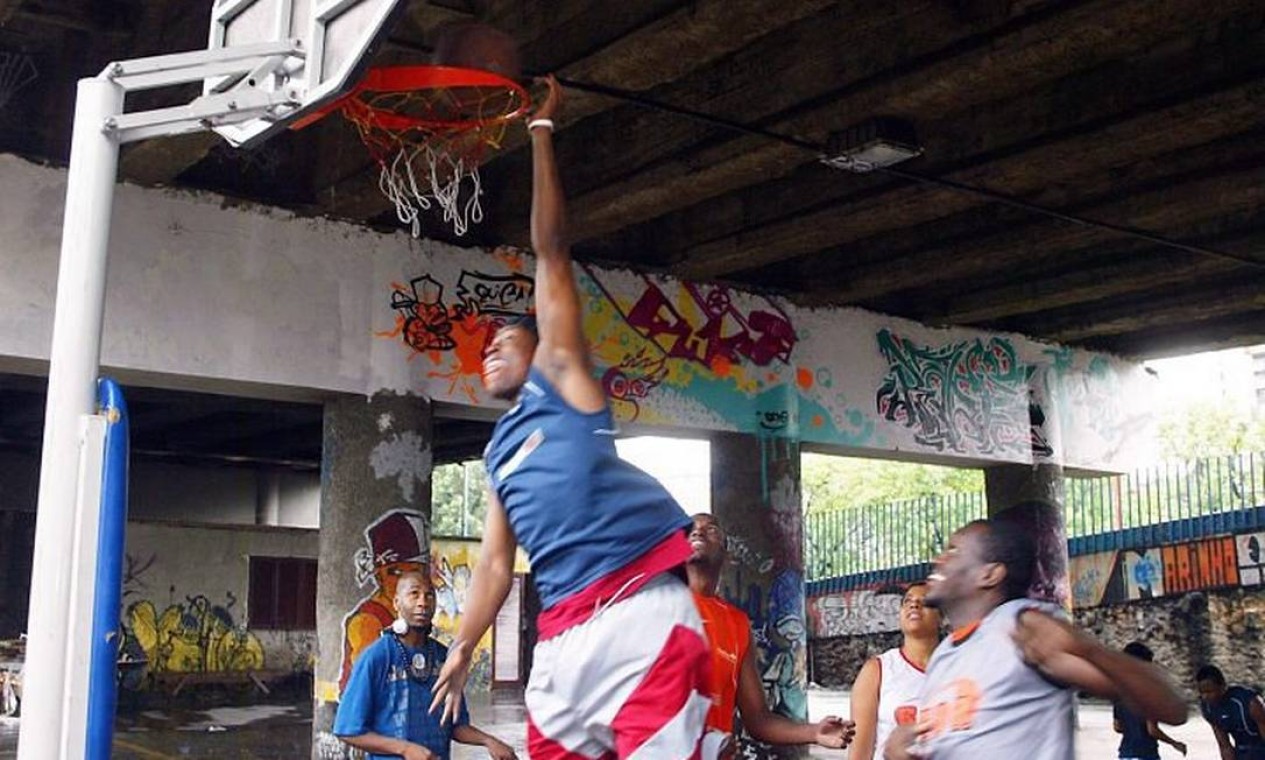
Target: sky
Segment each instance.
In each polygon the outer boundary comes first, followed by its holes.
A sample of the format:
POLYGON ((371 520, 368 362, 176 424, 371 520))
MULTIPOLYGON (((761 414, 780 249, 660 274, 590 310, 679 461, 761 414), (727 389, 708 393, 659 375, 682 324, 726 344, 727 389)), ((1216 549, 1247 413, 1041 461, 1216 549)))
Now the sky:
POLYGON ((705 440, 641 436, 618 439, 616 444, 620 457, 632 463, 657 478, 677 500, 689 515, 701 512, 710 513, 710 444, 705 440))
POLYGON ((1255 402, 1255 389, 1253 380, 1252 353, 1265 350, 1265 345, 1248 348, 1238 348, 1146 362, 1146 366, 1157 373, 1157 402, 1164 406, 1171 407, 1211 401, 1250 406, 1255 402))

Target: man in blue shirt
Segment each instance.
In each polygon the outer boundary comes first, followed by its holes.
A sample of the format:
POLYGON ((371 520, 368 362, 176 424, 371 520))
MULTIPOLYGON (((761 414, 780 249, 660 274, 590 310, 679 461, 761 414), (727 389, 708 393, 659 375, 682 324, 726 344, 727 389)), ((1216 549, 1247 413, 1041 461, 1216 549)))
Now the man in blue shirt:
MULTIPOLYGON (((1113 726, 1116 732, 1122 734, 1121 742, 1118 749, 1118 759, 1123 760, 1160 760, 1158 745, 1161 741, 1172 746, 1185 757, 1187 753, 1187 745, 1169 736, 1161 729, 1156 721, 1144 718, 1121 702, 1115 702, 1113 706, 1113 726)), ((1153 652, 1141 642, 1134 641, 1124 647, 1123 653, 1147 662, 1152 662, 1154 658, 1153 652)))
POLYGON ((349 745, 367 753, 369 759, 402 758, 406 760, 448 760, 451 740, 484 746, 493 760, 517 760, 514 751, 496 738, 470 725, 465 708, 452 724, 444 725, 428 712, 436 675, 447 655, 447 648, 429 636, 435 608, 435 593, 429 577, 424 573, 413 571, 399 577, 394 603, 399 618, 381 637, 362 652, 355 662, 335 718, 333 733, 349 745))
POLYGON ((1211 725, 1218 743, 1222 760, 1265 760, 1265 706, 1260 693, 1242 686, 1228 686, 1221 670, 1213 665, 1204 665, 1196 673, 1197 689, 1200 695, 1200 708, 1204 717, 1211 725))

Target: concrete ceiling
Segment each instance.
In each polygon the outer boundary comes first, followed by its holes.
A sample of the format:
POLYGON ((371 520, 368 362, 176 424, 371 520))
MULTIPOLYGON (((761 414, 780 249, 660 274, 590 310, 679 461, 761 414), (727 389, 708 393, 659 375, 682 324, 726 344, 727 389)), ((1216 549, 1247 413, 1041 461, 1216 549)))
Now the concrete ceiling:
MULTIPOLYGON (((290 469, 300 471, 319 471, 322 453, 323 408, 321 404, 271 400, 206 393, 153 388, 129 384, 124 388, 129 415, 130 446, 134 460, 187 465, 290 469)), ((38 455, 41 447, 45 409, 46 379, 34 376, 0 373, 0 449, 38 455)), ((434 460, 436 465, 478 458, 491 434, 492 421, 450 418, 441 414, 434 418, 432 434, 434 460)))
MULTIPOLYGON (((967 194, 890 176, 849 174, 824 167, 810 151, 603 96, 572 91, 558 136, 577 257, 785 293, 799 303, 860 306, 932 323, 968 324, 1143 357, 1265 341, 1265 5, 1257 0, 1035 0, 691 0, 413 0, 376 53, 376 63, 423 62, 440 22, 475 18, 505 29, 519 41, 525 68, 636 92, 647 98, 815 142, 871 116, 899 116, 915 124, 925 153, 901 168, 1005 194, 1066 213, 1145 231, 1206 250, 1183 250, 1050 218, 967 194)), ((39 75, 0 107, 0 149, 62 163, 67 160, 75 78, 97 74, 108 61, 204 47, 210 0, 0 0, 0 56, 28 56, 39 75)), ((253 151, 234 151, 209 134, 144 143, 127 149, 120 173, 132 182, 208 189, 238 198, 390 228, 396 222, 377 188, 376 170, 347 124, 333 116, 306 130, 284 134, 253 151)), ((470 242, 524 244, 530 174, 523 133, 518 130, 484 168, 488 216, 470 242)), ((187 92, 138 97, 136 106, 181 102, 187 92)), ((443 237, 437 220, 427 234, 443 237)))

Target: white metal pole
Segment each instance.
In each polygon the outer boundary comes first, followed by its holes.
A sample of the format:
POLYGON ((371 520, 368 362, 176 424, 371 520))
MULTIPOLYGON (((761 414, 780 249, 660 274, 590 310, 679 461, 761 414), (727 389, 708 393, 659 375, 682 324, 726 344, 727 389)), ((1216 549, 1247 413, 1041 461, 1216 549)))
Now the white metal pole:
POLYGON ((71 580, 79 558, 71 557, 76 521, 75 507, 79 486, 80 417, 94 411, 96 382, 99 364, 109 230, 120 143, 105 124, 122 112, 124 89, 107 79, 83 79, 78 85, 53 331, 30 598, 22 722, 17 760, 53 760, 59 757, 64 714, 69 619, 71 580))

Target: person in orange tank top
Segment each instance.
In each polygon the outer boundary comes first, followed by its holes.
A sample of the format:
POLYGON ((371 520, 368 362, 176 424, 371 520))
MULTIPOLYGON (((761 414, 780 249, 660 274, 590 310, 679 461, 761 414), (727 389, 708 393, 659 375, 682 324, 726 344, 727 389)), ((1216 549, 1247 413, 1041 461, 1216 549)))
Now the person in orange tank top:
POLYGON ((829 716, 816 723, 800 723, 769 711, 757 667, 757 651, 752 638, 750 621, 743 611, 722 599, 718 593, 720 574, 727 558, 726 537, 722 525, 710 514, 696 514, 689 539, 693 553, 687 565, 688 579, 708 637, 712 660, 711 687, 712 706, 706 720, 710 745, 723 745, 722 758, 734 751, 733 736, 735 712, 741 715, 743 726, 752 737, 764 743, 786 745, 815 744, 829 748, 843 749, 850 743, 854 729, 852 722, 835 716, 829 716))

